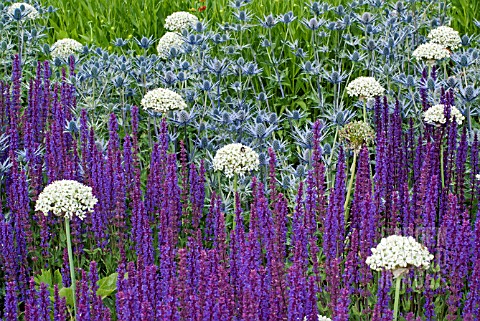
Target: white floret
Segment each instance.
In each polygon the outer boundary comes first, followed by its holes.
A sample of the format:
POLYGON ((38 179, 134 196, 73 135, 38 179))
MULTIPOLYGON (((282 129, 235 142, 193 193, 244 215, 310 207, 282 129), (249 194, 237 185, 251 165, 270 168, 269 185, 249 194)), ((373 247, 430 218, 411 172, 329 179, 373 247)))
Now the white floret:
POLYGON ((213 160, 213 167, 215 171, 220 171, 230 178, 236 174, 243 177, 247 172, 258 170, 259 164, 259 155, 249 147, 238 143, 233 143, 220 148, 217 152, 213 160))
POLYGON ((83 49, 83 45, 79 42, 75 40, 67 38, 66 38, 59 40, 52 45, 51 57, 54 59, 58 58, 64 60, 68 60, 71 56, 76 54, 82 50, 83 49))
POLYGON ((63 216, 71 220, 75 216, 76 216, 83 220, 85 218, 86 214, 92 212, 95 205, 98 201, 96 197, 92 193, 92 188, 73 180, 59 180, 53 182, 45 187, 45 189, 40 193, 35 206, 35 210, 43 213, 46 217, 50 211, 57 216, 63 216))
POLYGON ((16 8, 21 10, 23 6, 23 12, 26 16, 22 19, 28 20, 32 20, 35 19, 39 17, 39 14, 36 8, 31 5, 27 3, 22 3, 18 2, 20 3, 14 3, 10 6, 8 7, 7 11, 9 15, 13 16, 15 12, 16 8))
POLYGON ((164 27, 168 30, 171 31, 180 31, 184 29, 189 29, 193 27, 197 22, 199 22, 198 18, 194 15, 187 12, 176 12, 170 15, 166 18, 164 27))
POLYGON ((160 39, 158 44, 157 47, 158 56, 165 59, 169 56, 171 48, 173 48, 180 49, 183 45, 185 41, 184 40, 179 33, 175 32, 166 32, 160 39))
POLYGON ((411 236, 405 237, 404 236, 392 235, 381 240, 377 247, 371 249, 372 255, 366 258, 366 263, 371 269, 376 271, 387 270, 393 271, 401 269, 417 268, 422 269, 428 269, 433 258, 433 255, 429 253, 428 249, 419 243, 411 236))
POLYGON ((429 43, 423 44, 418 47, 413 51, 413 55, 417 60, 430 61, 430 62, 440 60, 446 58, 450 56, 450 52, 441 45, 431 42, 429 43))
POLYGON ((172 110, 181 110, 186 109, 187 105, 183 98, 178 94, 168 89, 158 88, 147 92, 141 100, 141 104, 145 109, 161 113, 165 113, 172 110))
POLYGON ((441 26, 437 28, 432 30, 431 30, 428 36, 431 42, 441 45, 445 49, 455 50, 461 46, 461 38, 458 32, 452 28, 447 26, 441 26))
POLYGON ((351 96, 368 99, 383 95, 385 89, 381 85, 375 78, 371 77, 359 77, 354 80, 348 84, 346 88, 348 96, 351 96))
MULTIPOLYGON (((424 112, 424 121, 429 124, 438 126, 442 125, 446 123, 445 110, 445 106, 442 104, 438 104, 429 108, 428 110, 424 112)), ((450 121, 455 120, 458 125, 462 125, 465 118, 455 106, 451 106, 450 117, 450 121)))

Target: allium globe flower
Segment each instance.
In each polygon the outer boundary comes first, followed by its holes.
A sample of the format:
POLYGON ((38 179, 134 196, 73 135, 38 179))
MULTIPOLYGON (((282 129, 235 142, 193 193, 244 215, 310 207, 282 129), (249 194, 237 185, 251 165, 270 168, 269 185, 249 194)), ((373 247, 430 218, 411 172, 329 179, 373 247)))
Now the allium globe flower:
POLYGON ((175 32, 166 32, 160 39, 158 44, 157 46, 158 56, 165 59, 169 56, 171 48, 173 48, 180 49, 184 43, 185 42, 181 35, 179 33, 175 32))
POLYGON ((377 247, 371 249, 372 255, 366 258, 366 264, 373 270, 379 271, 384 270, 389 270, 393 272, 395 279, 405 273, 411 268, 428 269, 434 257, 428 250, 426 247, 419 243, 411 236, 406 237, 397 235, 391 235, 381 240, 377 247))
POLYGON ((36 8, 31 5, 27 3, 23 3, 19 2, 20 3, 14 3, 10 6, 8 7, 7 11, 9 15, 13 16, 15 12, 16 9, 22 9, 22 5, 23 7, 23 12, 26 16, 22 19, 28 20, 32 20, 35 19, 39 17, 39 14, 36 8))
POLYGON ((367 122, 361 121, 354 121, 347 124, 341 129, 339 133, 340 137, 346 141, 348 148, 349 148, 355 151, 359 151, 365 143, 367 145, 372 142, 375 134, 373 130, 367 122))
POLYGON ((166 17, 164 26, 167 30, 172 31, 180 31, 184 29, 188 29, 193 27, 197 22, 199 22, 198 18, 194 15, 187 12, 176 12, 166 17))
POLYGON ((79 42, 75 40, 67 38, 66 38, 59 40, 52 45, 51 57, 54 59, 58 58, 63 60, 67 60, 70 56, 74 55, 79 52, 83 49, 83 45, 79 42))
POLYGON ((431 42, 441 45, 445 49, 455 50, 461 46, 461 38, 458 32, 452 28, 447 26, 441 26, 437 28, 432 30, 431 30, 428 36, 431 42))
POLYGON ((435 61, 440 60, 446 58, 450 56, 450 52, 441 45, 431 42, 429 43, 423 44, 418 47, 413 52, 413 56, 418 60, 422 61, 426 61, 430 63, 434 63, 435 61))
MULTIPOLYGON (((424 121, 429 124, 436 126, 440 126, 446 123, 445 110, 445 106, 442 104, 438 104, 431 107, 426 111, 424 113, 424 121)), ((450 121, 456 120, 457 125, 462 125, 465 118, 455 106, 451 106, 450 117, 450 121)))
POLYGON ((371 77, 359 77, 349 83, 346 89, 348 95, 354 97, 352 96, 358 97, 362 99, 367 99, 372 98, 383 95, 385 89, 381 85, 375 78, 371 77))
POLYGON ((75 216, 82 220, 84 219, 87 213, 91 213, 95 205, 98 201, 96 197, 92 194, 92 188, 74 180, 59 180, 53 182, 46 186, 44 190, 40 193, 35 206, 35 211, 43 212, 46 217, 50 211, 57 216, 63 216, 71 220, 75 216))
POLYGON ((221 148, 217 151, 213 161, 213 169, 216 171, 220 171, 224 173, 226 177, 231 178, 236 174, 243 177, 248 172, 258 170, 259 164, 259 155, 249 147, 238 143, 232 143, 221 148))
POLYGON ((165 113, 172 110, 181 110, 186 109, 187 105, 183 98, 178 94, 168 89, 158 88, 148 91, 141 100, 141 104, 145 109, 161 113, 165 113))
MULTIPOLYGON (((329 318, 324 316, 318 315, 317 314, 318 320, 319 321, 331 321, 333 320, 329 318)), ((307 320, 307 317, 305 317, 304 320, 305 321, 307 320)))

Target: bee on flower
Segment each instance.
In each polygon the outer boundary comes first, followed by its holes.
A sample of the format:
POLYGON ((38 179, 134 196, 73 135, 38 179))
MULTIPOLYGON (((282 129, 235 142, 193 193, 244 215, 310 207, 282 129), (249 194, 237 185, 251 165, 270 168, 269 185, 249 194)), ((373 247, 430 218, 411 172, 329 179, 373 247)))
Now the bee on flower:
POLYGON ((248 172, 258 170, 259 164, 259 155, 249 147, 238 143, 232 143, 221 148, 217 151, 213 161, 213 169, 216 171, 220 171, 224 173, 226 177, 230 178, 234 176, 234 175, 243 176, 248 172))

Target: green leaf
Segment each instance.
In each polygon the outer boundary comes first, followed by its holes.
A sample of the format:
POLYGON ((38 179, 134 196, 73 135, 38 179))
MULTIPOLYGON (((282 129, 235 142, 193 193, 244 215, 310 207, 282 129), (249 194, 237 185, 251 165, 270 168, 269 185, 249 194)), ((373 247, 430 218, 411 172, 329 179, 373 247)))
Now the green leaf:
POLYGON ((66 298, 66 303, 69 305, 73 306, 73 292, 71 288, 69 287, 65 287, 61 289, 60 288, 59 293, 60 297, 62 297, 66 298))
POLYGON ((117 285, 118 273, 112 273, 112 274, 99 280, 97 284, 98 284, 99 288, 97 291, 97 295, 98 295, 103 299, 115 292, 117 288, 117 285))

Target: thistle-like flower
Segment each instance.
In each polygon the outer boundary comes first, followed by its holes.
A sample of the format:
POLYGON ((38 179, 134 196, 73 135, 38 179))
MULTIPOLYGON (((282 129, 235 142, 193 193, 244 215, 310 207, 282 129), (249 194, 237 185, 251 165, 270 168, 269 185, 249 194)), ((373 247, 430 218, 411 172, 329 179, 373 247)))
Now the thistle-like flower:
POLYGON ((10 6, 8 7, 7 12, 9 15, 14 16, 15 14, 16 9, 20 9, 22 14, 22 19, 28 20, 32 20, 38 18, 39 14, 36 8, 31 5, 27 3, 23 3, 19 2, 20 3, 14 3, 10 6))
POLYGON ((175 32, 166 32, 160 39, 158 44, 157 46, 158 56, 165 59, 169 56, 171 48, 180 49, 183 45, 185 42, 184 40, 179 33, 175 32))
POLYGON ((46 217, 50 211, 57 216, 63 216, 71 220, 75 215, 82 220, 85 218, 86 214, 92 212, 95 205, 98 201, 96 197, 92 194, 92 188, 74 180, 59 180, 51 183, 40 193, 34 209, 43 213, 46 217))
POLYGON ((413 268, 428 269, 434 256, 430 254, 427 248, 418 242, 411 236, 407 237, 395 235, 390 236, 382 239, 376 248, 371 248, 372 255, 366 258, 366 263, 372 270, 380 271, 384 269, 392 271, 395 279, 408 271, 408 269, 413 268))
POLYGON ((450 52, 441 45, 431 42, 429 43, 423 44, 418 47, 413 51, 413 55, 416 59, 421 61, 425 61, 432 64, 439 60, 446 58, 450 56, 450 52))
POLYGON ((441 45, 445 49, 455 50, 461 46, 462 40, 458 32, 452 28, 447 26, 441 26, 437 28, 432 30, 431 30, 428 36, 431 42, 441 45))
MULTIPOLYGON (((436 126, 440 126, 446 123, 445 110, 445 106, 442 104, 438 104, 431 107, 426 111, 424 113, 424 121, 429 124, 436 126)), ((451 106, 450 121, 455 120, 458 125, 461 125, 465 119, 465 118, 455 106, 451 106)))
POLYGON ((83 46, 81 43, 75 40, 67 38, 66 38, 59 40, 52 45, 51 56, 54 61, 57 58, 61 59, 66 60, 71 56, 74 55, 82 50, 83 46))
POLYGON ((372 98, 383 95, 385 89, 381 85, 375 78, 371 77, 359 77, 354 80, 348 84, 346 88, 348 96, 352 96, 358 97, 361 99, 367 99, 372 98))
POLYGON ((350 123, 349 123, 342 128, 339 133, 340 137, 346 141, 348 148, 349 148, 355 151, 359 151, 365 143, 367 145, 372 142, 375 134, 373 130, 367 122, 361 121, 355 121, 350 123))
POLYGON ((238 143, 233 143, 220 148, 217 152, 213 160, 213 169, 216 171, 220 171, 224 173, 226 177, 231 178, 236 174, 242 177, 248 172, 258 170, 259 164, 259 155, 249 147, 238 143))
POLYGON ((164 26, 166 30, 173 31, 180 31, 185 29, 189 29, 195 26, 196 23, 199 22, 198 18, 194 15, 187 12, 186 12, 180 11, 182 12, 176 12, 166 17, 164 26))
POLYGON ((186 109, 187 105, 183 98, 178 94, 168 89, 158 88, 147 92, 141 100, 141 104, 145 109, 161 113, 165 113, 171 110, 181 110, 186 109))

